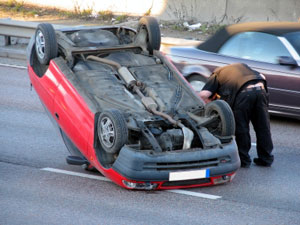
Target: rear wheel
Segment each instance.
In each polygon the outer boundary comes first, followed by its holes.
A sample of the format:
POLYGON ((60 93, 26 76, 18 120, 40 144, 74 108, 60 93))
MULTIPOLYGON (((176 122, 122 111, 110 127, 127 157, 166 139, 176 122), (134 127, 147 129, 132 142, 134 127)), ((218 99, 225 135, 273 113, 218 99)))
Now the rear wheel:
POLYGON ((215 135, 220 136, 230 136, 234 135, 235 131, 235 122, 233 113, 229 105, 225 101, 221 100, 216 100, 209 103, 205 106, 205 116, 208 117, 212 117, 214 118, 213 122, 207 125, 208 130, 215 135))
POLYGON ((147 41, 146 39, 147 44, 147 48, 151 55, 152 53, 153 55, 153 50, 158 50, 160 49, 161 41, 161 35, 159 25, 157 21, 154 17, 142 17, 139 22, 139 24, 137 29, 138 33, 141 29, 146 29, 147 31, 147 41))
POLYGON ((39 24, 36 30, 35 35, 35 48, 37 57, 40 63, 44 65, 48 65, 51 59, 57 57, 58 52, 58 48, 55 31, 52 25, 48 23, 41 23, 43 24, 39 24))

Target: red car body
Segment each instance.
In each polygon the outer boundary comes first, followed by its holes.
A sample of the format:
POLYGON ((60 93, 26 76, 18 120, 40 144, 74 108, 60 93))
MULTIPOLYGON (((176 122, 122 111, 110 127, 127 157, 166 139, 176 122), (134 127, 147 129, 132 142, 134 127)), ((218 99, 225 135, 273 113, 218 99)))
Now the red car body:
MULTIPOLYGON (((231 160, 232 167, 226 169, 227 173, 221 172, 217 175, 208 177, 204 179, 192 179, 188 180, 171 182, 167 179, 163 180, 144 177, 140 179, 133 179, 123 174, 121 167, 106 167, 100 162, 95 145, 97 137, 96 127, 99 114, 93 109, 84 95, 82 95, 82 90, 79 89, 80 85, 75 87, 68 76, 66 71, 69 69, 60 56, 50 60, 49 64, 44 68, 43 72, 38 72, 34 45, 35 43, 34 37, 28 47, 28 71, 31 82, 47 112, 62 133, 66 135, 67 139, 80 151, 80 155, 84 158, 90 167, 94 167, 106 177, 122 187, 129 189, 163 189, 186 188, 213 185, 230 181, 234 176, 240 164, 235 143, 232 139, 226 145, 224 149, 228 149, 233 156, 231 160)), ((133 161, 131 163, 133 168, 137 162, 133 161)), ((180 156, 180 154, 177 150, 177 155, 180 156)))

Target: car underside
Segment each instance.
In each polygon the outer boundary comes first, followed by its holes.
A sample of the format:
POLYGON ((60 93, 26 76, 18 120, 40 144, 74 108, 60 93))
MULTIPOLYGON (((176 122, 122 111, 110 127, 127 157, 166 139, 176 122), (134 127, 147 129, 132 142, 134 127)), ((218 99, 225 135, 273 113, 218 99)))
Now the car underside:
MULTIPOLYGON (((73 161, 69 158, 70 164, 77 160, 78 164, 86 164, 98 170, 123 187, 131 189, 162 189, 211 185, 230 181, 239 167, 240 163, 234 138, 234 120, 230 107, 224 101, 216 101, 206 106, 166 57, 159 52, 160 40, 160 32, 155 19, 151 17, 142 18, 137 31, 122 27, 76 28, 57 30, 52 34, 48 25, 41 25, 28 48, 29 72, 31 80, 50 116, 54 118, 68 149, 73 157, 73 161), (55 108, 61 107, 60 102, 67 102, 67 97, 60 89, 64 80, 74 93, 74 103, 66 117, 81 118, 76 121, 72 120, 67 124, 63 124, 55 108), (57 80, 60 84, 56 86, 59 93, 54 96, 53 110, 43 98, 38 86, 50 75, 55 77, 62 74, 57 80), (41 43, 47 43, 47 31, 51 40, 55 35, 57 44, 49 40, 51 47, 48 56, 46 45, 41 43), (87 106, 83 111, 75 110, 77 102, 82 102, 87 106), (79 140, 76 130, 81 133, 83 138, 79 140), (53 47, 57 45, 57 51, 53 51, 53 47), (88 127, 83 124, 93 124, 88 127), (85 133, 91 134, 85 138, 85 133)), ((69 107, 65 103, 65 113, 69 107)))

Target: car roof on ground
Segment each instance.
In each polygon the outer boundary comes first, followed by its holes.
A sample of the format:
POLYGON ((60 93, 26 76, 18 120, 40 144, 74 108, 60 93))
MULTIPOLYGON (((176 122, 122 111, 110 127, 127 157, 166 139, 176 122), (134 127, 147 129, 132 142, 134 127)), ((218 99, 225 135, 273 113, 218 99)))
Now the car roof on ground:
POLYGON ((300 22, 250 22, 246 23, 243 23, 225 26, 219 30, 211 37, 206 41, 200 44, 198 48, 205 51, 214 52, 218 52, 219 48, 232 36, 239 33, 244 32, 253 31, 267 33, 272 34, 277 36, 281 36, 287 33, 298 31, 300 31, 300 22))

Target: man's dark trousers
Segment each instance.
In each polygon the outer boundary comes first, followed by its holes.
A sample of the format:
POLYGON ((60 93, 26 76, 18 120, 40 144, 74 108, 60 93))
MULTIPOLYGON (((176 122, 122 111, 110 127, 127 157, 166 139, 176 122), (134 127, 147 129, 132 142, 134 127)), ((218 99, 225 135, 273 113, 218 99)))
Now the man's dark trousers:
POLYGON ((249 130, 249 122, 251 121, 255 130, 256 134, 257 142, 257 153, 259 158, 266 163, 271 165, 274 159, 273 155, 271 154, 273 147, 273 145, 271 137, 269 116, 268 109, 268 95, 264 89, 257 90, 253 89, 254 90, 244 90, 239 93, 236 97, 235 103, 233 109, 234 114, 236 123, 236 140, 242 165, 246 166, 251 164, 251 159, 248 153, 251 147, 251 140, 249 130))

